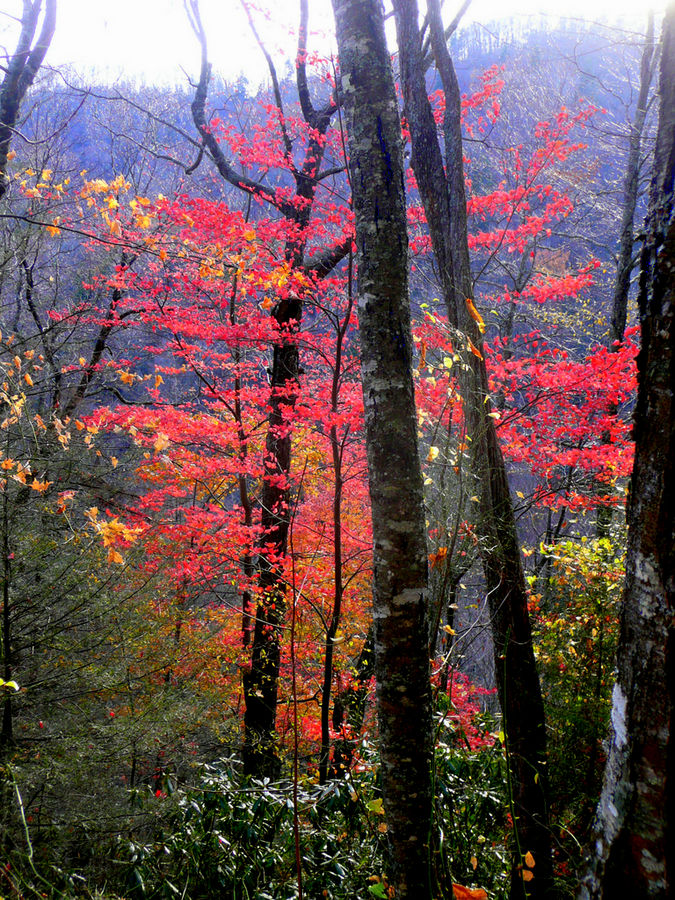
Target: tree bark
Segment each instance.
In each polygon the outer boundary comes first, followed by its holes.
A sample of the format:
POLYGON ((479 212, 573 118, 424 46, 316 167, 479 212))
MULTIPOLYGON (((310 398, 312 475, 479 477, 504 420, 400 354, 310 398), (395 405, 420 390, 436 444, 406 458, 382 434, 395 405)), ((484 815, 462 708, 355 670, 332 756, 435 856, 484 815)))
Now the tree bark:
POLYGON ((428 0, 431 46, 445 94, 444 155, 441 150, 426 89, 416 0, 394 0, 405 114, 410 128, 412 147, 411 162, 421 196, 437 262, 450 326, 454 329, 464 364, 460 384, 467 434, 470 439, 471 472, 480 502, 476 530, 480 542, 493 634, 496 679, 502 711, 513 803, 515 843, 511 884, 511 898, 547 896, 551 889, 552 867, 547 795, 545 715, 538 674, 534 657, 524 574, 506 469, 493 420, 481 332, 472 316, 473 286, 469 260, 460 114, 460 90, 445 41, 438 0, 428 0), (525 885, 522 880, 523 858, 529 851, 536 861, 535 878, 525 885))
POLYGON ((374 647, 383 795, 390 847, 392 878, 397 898, 431 899, 430 838, 432 815, 431 763, 432 755, 430 673, 428 648, 426 532, 412 369, 412 346, 408 289, 407 233, 400 120, 380 0, 333 0, 340 62, 342 96, 348 112, 350 167, 355 219, 358 269, 358 306, 367 452, 374 541, 374 647))
POLYGON ((639 296, 641 347, 638 359, 638 393, 634 430, 636 446, 628 513, 629 535, 617 667, 617 681, 614 688, 609 751, 602 794, 597 811, 591 867, 581 887, 581 898, 664 898, 672 896, 675 847, 673 718, 675 691, 675 391, 675 213, 673 198, 675 179, 675 4, 669 3, 664 21, 660 77, 659 123, 645 243, 641 257, 639 296))

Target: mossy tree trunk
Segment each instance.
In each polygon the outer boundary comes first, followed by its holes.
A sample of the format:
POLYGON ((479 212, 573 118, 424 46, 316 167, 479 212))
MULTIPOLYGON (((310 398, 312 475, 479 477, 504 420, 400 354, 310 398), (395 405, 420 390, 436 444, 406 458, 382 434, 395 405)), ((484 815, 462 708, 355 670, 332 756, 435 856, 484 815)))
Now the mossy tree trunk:
POLYGON ((333 0, 339 52, 342 96, 347 110, 351 182, 355 219, 358 272, 358 309, 369 480, 374 537, 374 646, 383 794, 396 898, 430 899, 430 836, 432 816, 431 764, 432 760, 430 668, 428 646, 426 531, 412 368, 412 346, 408 284, 408 247, 400 119, 380 0, 333 0))

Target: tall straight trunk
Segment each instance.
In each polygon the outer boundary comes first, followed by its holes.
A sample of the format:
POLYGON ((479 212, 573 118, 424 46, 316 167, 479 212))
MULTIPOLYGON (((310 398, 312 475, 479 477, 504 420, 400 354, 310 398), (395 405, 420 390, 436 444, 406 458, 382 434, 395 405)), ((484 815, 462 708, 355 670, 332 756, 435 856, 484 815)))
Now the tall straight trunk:
MULTIPOLYGON (((622 217, 616 268, 616 274, 612 300, 611 320, 607 343, 610 348, 623 341, 626 327, 631 276, 636 264, 634 221, 639 189, 642 140, 647 114, 649 93, 653 78, 656 57, 654 41, 654 12, 650 9, 640 65, 640 78, 634 118, 630 126, 628 145, 628 155, 623 186, 622 217)), ((599 538, 609 537, 614 505, 610 502, 598 506, 596 530, 599 538)), ((611 494, 611 487, 604 483, 597 483, 596 491, 600 496, 611 494)), ((602 441, 606 444, 610 442, 609 434, 603 434, 602 441)), ((617 408, 613 405, 609 411, 616 416, 617 408)))
POLYGON ((412 368, 412 345, 408 288, 407 232, 400 120, 380 0, 333 0, 340 64, 342 96, 348 111, 350 168, 355 219, 358 269, 358 310, 368 466, 374 541, 374 648, 383 794, 396 898, 431 899, 430 836, 432 821, 431 761, 432 755, 430 668, 428 646, 426 531, 412 368))
POLYGON ((451 327, 457 330, 457 349, 463 353, 465 366, 459 380, 467 432, 470 442, 471 473, 480 502, 476 530, 480 541, 493 636, 496 678, 503 716, 514 813, 515 850, 512 869, 511 897, 545 897, 551 890, 552 865, 547 795, 545 714, 533 649, 525 580, 507 474, 494 423, 480 331, 472 315, 473 285, 469 261, 460 115, 460 95, 456 75, 446 45, 438 0, 428 0, 430 42, 445 94, 444 155, 441 150, 426 88, 416 0, 394 0, 404 105, 412 142, 411 162, 425 210, 451 327), (525 885, 522 880, 523 858, 529 851, 535 859, 534 879, 525 885))
POLYGON ((647 115, 649 93, 653 78, 655 53, 654 38, 654 14, 651 9, 648 14, 648 20, 640 66, 640 79, 634 117, 630 126, 627 161, 623 187, 622 220, 617 261, 617 270, 612 301, 612 311, 609 344, 623 340, 626 326, 628 301, 631 275, 636 265, 634 220, 637 203, 640 175, 640 162, 643 132, 647 115))
POLYGON ((610 742, 603 789, 598 809, 592 852, 592 866, 582 885, 581 897, 602 900, 618 897, 645 898, 671 898, 675 890, 675 750, 673 738, 675 703, 675 211, 673 192, 675 185, 675 3, 669 3, 664 20, 660 78, 659 122, 645 242, 642 254, 638 300, 641 324, 641 347, 638 359, 638 393, 634 430, 636 446, 628 512, 629 537, 617 664, 618 673, 613 695, 610 742))

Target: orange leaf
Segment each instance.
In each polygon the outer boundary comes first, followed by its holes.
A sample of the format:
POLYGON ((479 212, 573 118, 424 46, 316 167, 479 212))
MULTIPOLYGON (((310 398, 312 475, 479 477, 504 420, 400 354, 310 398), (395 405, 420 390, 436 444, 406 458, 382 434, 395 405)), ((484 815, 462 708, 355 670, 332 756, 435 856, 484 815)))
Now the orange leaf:
POLYGON ((457 884, 452 884, 453 896, 456 900, 488 900, 488 896, 484 889, 473 889, 457 884))
POLYGON ((116 550, 112 547, 109 547, 108 552, 107 559, 108 563, 116 563, 123 564, 123 558, 121 554, 116 550))
POLYGON ((473 343, 471 339, 467 337, 468 344, 469 348, 473 355, 475 355, 478 359, 482 360, 483 356, 473 343))
POLYGON ((532 869, 535 865, 535 860, 533 854, 528 850, 524 857, 524 861, 526 866, 532 869))
POLYGON ((534 873, 528 869, 524 869, 522 872, 522 877, 523 881, 528 882, 534 879, 534 873))
POLYGON ((447 556, 448 547, 440 547, 437 552, 429 555, 429 561, 432 569, 443 559, 447 556))
POLYGON ((31 483, 31 487, 34 491, 38 492, 42 492, 46 491, 53 482, 49 481, 45 481, 41 482, 37 479, 34 479, 31 483))
POLYGON ((426 358, 427 346, 425 341, 421 341, 420 346, 420 351, 419 368, 421 369, 425 366, 426 362, 426 358))
POLYGON ((467 297, 466 300, 468 310, 471 317, 477 324, 480 332, 484 333, 485 329, 485 325, 481 315, 476 308, 471 299, 467 297))

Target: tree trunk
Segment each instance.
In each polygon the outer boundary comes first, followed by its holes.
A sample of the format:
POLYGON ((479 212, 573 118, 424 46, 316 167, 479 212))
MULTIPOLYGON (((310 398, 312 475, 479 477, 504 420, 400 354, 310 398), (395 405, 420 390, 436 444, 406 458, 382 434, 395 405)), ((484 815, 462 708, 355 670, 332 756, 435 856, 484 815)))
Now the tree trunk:
POLYGON ((635 251, 634 217, 637 204, 640 173, 640 160, 643 134, 648 108, 648 98, 654 70, 653 62, 655 54, 654 39, 654 13, 650 10, 648 14, 648 20, 640 66, 640 79, 634 119, 630 126, 628 154, 623 189, 622 219, 617 264, 617 271, 612 300, 612 311, 609 344, 623 340, 626 326, 628 299, 631 275, 636 264, 635 251))
POLYGON ((525 582, 507 474, 493 419, 480 331, 473 315, 473 285, 469 261, 460 115, 460 96, 456 75, 446 45, 438 0, 428 0, 431 46, 443 86, 446 103, 443 158, 426 89, 416 0, 394 0, 405 111, 411 135, 412 147, 411 161, 425 210, 451 327, 457 331, 457 350, 462 352, 464 365, 460 383, 467 434, 470 439, 472 474, 480 502, 476 532, 480 541, 493 636, 496 678, 502 711, 513 803, 515 846, 511 886, 511 898, 546 896, 551 887, 552 867, 547 795, 545 714, 534 656, 525 582), (524 886, 522 878, 523 858, 529 851, 536 861, 535 878, 524 886))
POLYGON ((333 0, 340 62, 342 95, 348 111, 350 166, 358 259, 358 306, 367 451, 374 540, 374 646, 383 795, 391 854, 392 878, 398 900, 431 898, 430 869, 430 836, 432 816, 431 762, 432 756, 430 673, 428 647, 426 532, 412 369, 412 345, 408 290, 407 233, 400 118, 384 31, 383 11, 379 0, 333 0))
POLYGON ((336 694, 333 709, 333 730, 339 733, 345 724, 350 730, 350 734, 345 737, 341 736, 335 741, 329 777, 343 779, 346 773, 350 770, 356 745, 357 745, 365 716, 367 696, 370 680, 374 674, 374 661, 373 657, 374 645, 373 627, 371 625, 353 669, 354 682, 346 689, 336 694))
MULTIPOLYGON (((626 327, 628 302, 632 272, 636 265, 634 220, 637 203, 640 177, 640 161, 643 133, 647 114, 649 93, 653 78, 655 57, 654 34, 654 12, 650 9, 640 66, 640 79, 634 119, 630 126, 628 152, 623 188, 622 217, 616 275, 612 300, 611 322, 606 344, 611 348, 623 341, 626 327)), ((596 534, 600 538, 609 538, 614 506, 609 502, 598 506, 596 534)), ((613 489, 605 483, 599 481, 595 488, 597 495, 610 495, 613 489)), ((606 445, 610 442, 609 434, 603 434, 602 439, 606 445)), ((608 412, 615 416, 618 409, 613 405, 608 412)))
POLYGON ((638 358, 638 394, 634 429, 636 448, 628 513, 629 535, 617 668, 619 673, 613 693, 610 745, 602 794, 597 812, 591 869, 582 883, 581 898, 664 898, 672 896, 675 849, 673 780, 675 776, 675 756, 672 737, 675 688, 675 419, 675 210, 672 199, 675 180, 675 4, 670 3, 664 20, 660 80, 659 122, 645 245, 642 251, 639 296, 641 348, 638 358))

